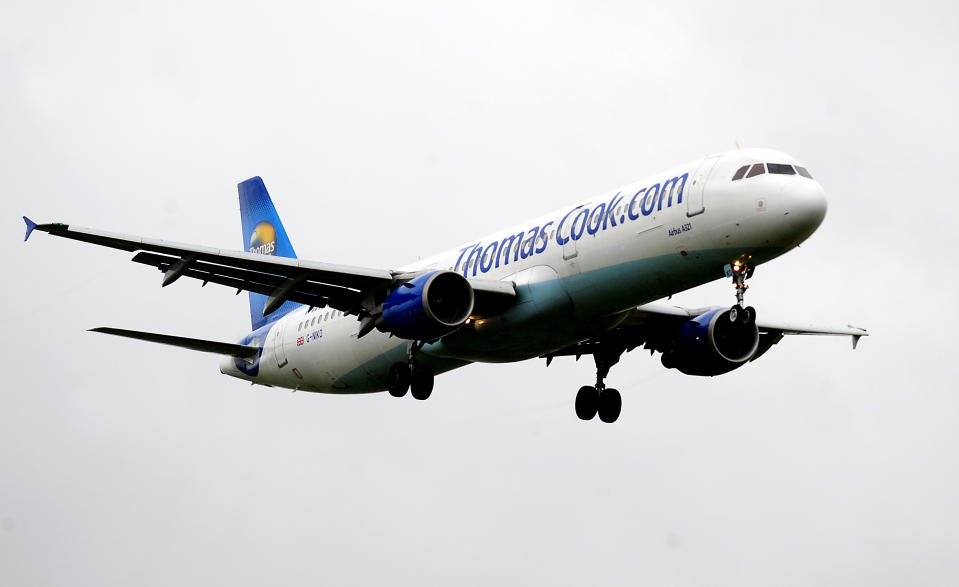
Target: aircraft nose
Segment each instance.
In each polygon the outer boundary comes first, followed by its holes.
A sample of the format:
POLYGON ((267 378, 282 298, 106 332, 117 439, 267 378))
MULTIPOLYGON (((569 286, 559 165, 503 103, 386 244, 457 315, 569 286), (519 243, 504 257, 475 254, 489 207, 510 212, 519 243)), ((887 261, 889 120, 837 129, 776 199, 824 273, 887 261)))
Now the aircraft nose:
POLYGON ((824 190, 817 182, 803 179, 791 182, 783 187, 781 194, 786 220, 796 231, 802 233, 801 238, 805 238, 814 232, 821 224, 826 214, 827 204, 824 190))

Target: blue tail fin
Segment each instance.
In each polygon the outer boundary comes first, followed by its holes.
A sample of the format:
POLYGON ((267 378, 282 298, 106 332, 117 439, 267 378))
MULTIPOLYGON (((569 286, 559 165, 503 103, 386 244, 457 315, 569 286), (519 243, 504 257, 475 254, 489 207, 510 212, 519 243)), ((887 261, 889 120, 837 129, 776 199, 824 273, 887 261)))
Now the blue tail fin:
MULTIPOLYGON (((292 258, 297 258, 293 247, 261 178, 256 176, 238 184, 239 200, 244 243, 244 250, 254 253, 292 258)), ((263 316, 263 309, 267 299, 266 295, 250 292, 249 299, 252 325, 255 330, 268 323, 278 319, 301 305, 296 303, 287 301, 278 309, 267 316, 263 316)))

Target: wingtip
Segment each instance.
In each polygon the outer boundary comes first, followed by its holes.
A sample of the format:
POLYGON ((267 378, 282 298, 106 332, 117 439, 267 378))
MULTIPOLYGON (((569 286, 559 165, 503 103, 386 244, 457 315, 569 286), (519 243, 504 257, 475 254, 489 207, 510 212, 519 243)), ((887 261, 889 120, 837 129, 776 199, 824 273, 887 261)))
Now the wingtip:
POLYGON ((249 178, 238 183, 238 187, 253 184, 262 184, 264 183, 261 177, 257 175, 249 178))
POLYGON ((26 231, 24 239, 25 243, 29 238, 34 229, 39 225, 34 222, 27 217, 23 215, 23 219, 26 225, 26 231))

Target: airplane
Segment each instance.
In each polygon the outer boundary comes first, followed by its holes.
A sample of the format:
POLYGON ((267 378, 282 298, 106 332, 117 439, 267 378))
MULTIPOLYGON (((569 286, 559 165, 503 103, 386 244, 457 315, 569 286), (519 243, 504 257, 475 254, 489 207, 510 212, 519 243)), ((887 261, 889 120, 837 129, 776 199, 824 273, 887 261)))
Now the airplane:
POLYGON ((222 355, 220 372, 255 384, 313 392, 344 394, 381 392, 423 400, 431 396, 436 375, 477 362, 500 363, 545 358, 547 367, 555 357, 592 355, 596 368, 595 384, 581 386, 575 397, 575 414, 583 420, 617 421, 622 409, 621 393, 604 382, 623 354, 640 347, 661 354, 662 366, 693 376, 718 376, 757 360, 786 335, 850 335, 853 348, 868 331, 854 327, 821 328, 760 319, 752 306, 744 306, 744 296, 756 267, 798 246, 820 226, 827 209, 824 189, 798 160, 773 149, 740 149, 705 157, 521 223, 397 269, 355 267, 299 259, 260 176, 238 183, 244 251, 236 251, 114 233, 60 223, 38 224, 25 217, 27 241, 33 230, 135 253, 131 261, 160 269, 164 288, 183 276, 248 292, 252 330, 235 344, 103 326, 92 331, 222 355), (736 300, 733 305, 683 309, 661 300, 676 293, 724 277, 733 281, 736 300))

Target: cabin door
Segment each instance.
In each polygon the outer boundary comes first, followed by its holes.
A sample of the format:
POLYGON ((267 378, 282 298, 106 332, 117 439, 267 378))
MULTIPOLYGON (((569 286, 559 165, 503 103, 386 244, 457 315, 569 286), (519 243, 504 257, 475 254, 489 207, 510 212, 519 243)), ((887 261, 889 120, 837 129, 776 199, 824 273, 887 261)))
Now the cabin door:
POLYGON ((700 214, 704 212, 704 188, 710 174, 721 156, 710 157, 704 160, 691 178, 689 189, 686 195, 687 203, 687 216, 690 217, 700 214))

